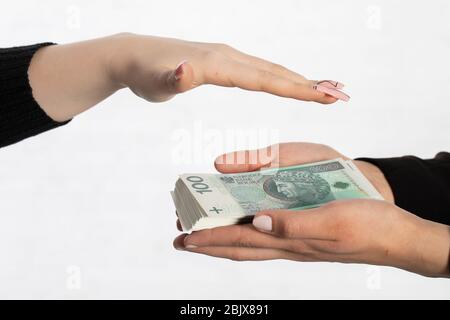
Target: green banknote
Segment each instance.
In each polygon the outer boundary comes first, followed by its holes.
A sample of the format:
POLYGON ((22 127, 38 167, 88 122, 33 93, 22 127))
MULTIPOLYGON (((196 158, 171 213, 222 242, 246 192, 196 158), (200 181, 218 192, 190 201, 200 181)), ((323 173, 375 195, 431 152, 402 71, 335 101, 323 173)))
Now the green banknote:
POLYGON ((236 174, 187 174, 181 175, 172 194, 182 226, 187 231, 191 229, 196 230, 208 227, 238 223, 252 217, 256 212, 267 209, 286 209, 301 210, 319 206, 331 201, 341 199, 373 198, 381 199, 379 193, 361 173, 351 161, 345 161, 341 159, 337 159, 322 162, 236 174))

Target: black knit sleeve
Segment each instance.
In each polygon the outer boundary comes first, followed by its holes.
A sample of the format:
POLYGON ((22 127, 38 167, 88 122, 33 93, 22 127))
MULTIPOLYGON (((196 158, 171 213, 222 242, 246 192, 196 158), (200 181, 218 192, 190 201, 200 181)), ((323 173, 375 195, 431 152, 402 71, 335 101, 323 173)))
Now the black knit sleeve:
POLYGON ((408 156, 397 158, 373 159, 367 158, 360 158, 356 160, 366 161, 375 165, 383 172, 392 189, 394 196, 396 205, 423 218, 445 224, 450 225, 450 153, 446 152, 442 152, 437 154, 435 158, 426 160, 412 156, 408 156))
POLYGON ((0 147, 12 144, 26 138, 62 125, 68 122, 57 122, 51 119, 40 107, 33 97, 28 77, 28 69, 32 58, 35 52, 40 48, 45 46, 52 45, 52 43, 43 43, 27 46, 0 49, 0 147))

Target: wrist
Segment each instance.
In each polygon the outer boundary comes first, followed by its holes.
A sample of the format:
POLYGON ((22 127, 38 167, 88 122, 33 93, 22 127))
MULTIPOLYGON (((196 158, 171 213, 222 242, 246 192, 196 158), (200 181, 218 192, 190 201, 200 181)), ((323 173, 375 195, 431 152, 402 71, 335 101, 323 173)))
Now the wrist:
POLYGON ((449 257, 450 255, 450 227, 446 225, 419 218, 419 230, 413 237, 417 240, 415 260, 419 267, 419 273, 429 276, 436 277, 450 277, 449 257))
POLYGON ((385 200, 389 202, 394 203, 394 198, 392 190, 386 178, 381 170, 376 166, 368 162, 363 161, 359 160, 353 160, 354 163, 381 194, 385 200))
POLYGON ((430 277, 450 277, 449 263, 450 247, 450 228, 449 226, 423 219, 413 214, 398 207, 392 205, 392 210, 385 211, 387 214, 384 219, 388 224, 392 232, 386 234, 381 238, 380 249, 381 256, 380 258, 381 264, 387 265, 402 269, 430 277))
POLYGON ((119 42, 116 35, 108 37, 73 43, 42 48, 35 53, 30 63, 28 70, 29 81, 32 88, 33 97, 48 116, 57 122, 64 122, 94 106, 121 88, 112 76, 111 62, 118 51, 119 42))
POLYGON ((112 84, 117 90, 125 88, 129 86, 128 80, 130 72, 132 72, 134 62, 133 55, 136 40, 138 36, 131 33, 121 33, 110 36, 110 38, 112 43, 111 52, 106 59, 106 68, 112 84))

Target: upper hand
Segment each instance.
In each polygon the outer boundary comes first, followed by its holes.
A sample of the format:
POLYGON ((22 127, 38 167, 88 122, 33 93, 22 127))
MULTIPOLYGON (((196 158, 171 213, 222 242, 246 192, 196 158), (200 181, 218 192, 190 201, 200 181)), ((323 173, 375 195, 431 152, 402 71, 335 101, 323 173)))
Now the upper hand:
POLYGON ((241 52, 225 44, 193 42, 167 38, 129 34, 122 34, 115 37, 118 44, 110 59, 109 67, 112 78, 122 87, 128 87, 138 95, 150 101, 158 102, 168 100, 176 94, 186 91, 204 84, 211 84, 228 87, 237 87, 248 90, 262 91, 280 96, 328 104, 337 101, 337 99, 348 100, 348 96, 340 91, 343 85, 335 81, 326 80, 321 82, 310 80, 284 67, 241 52))

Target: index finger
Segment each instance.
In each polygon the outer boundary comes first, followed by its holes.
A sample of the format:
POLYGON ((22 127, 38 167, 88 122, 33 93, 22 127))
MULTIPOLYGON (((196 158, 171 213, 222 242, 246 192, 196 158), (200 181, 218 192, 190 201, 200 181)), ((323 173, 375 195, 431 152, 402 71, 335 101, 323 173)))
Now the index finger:
POLYGON ((253 91, 259 91, 268 93, 283 97, 292 98, 305 101, 313 101, 325 104, 335 103, 337 99, 323 92, 313 89, 314 84, 297 82, 292 80, 275 74, 269 71, 229 59, 222 61, 220 65, 210 69, 205 74, 205 83, 223 86, 234 87, 238 87, 242 89, 253 91))

